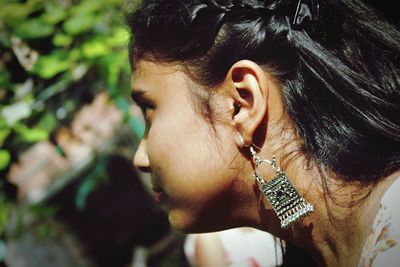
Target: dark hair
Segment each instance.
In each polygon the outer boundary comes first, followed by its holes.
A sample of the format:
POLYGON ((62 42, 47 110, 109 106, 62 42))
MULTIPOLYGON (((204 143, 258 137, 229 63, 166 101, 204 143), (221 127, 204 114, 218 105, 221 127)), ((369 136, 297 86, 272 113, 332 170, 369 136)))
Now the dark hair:
POLYGON ((265 67, 280 83, 286 112, 294 123, 296 130, 304 141, 302 152, 328 168, 352 181, 357 181, 370 184, 400 168, 400 99, 399 95, 400 73, 400 33, 377 14, 376 10, 357 0, 319 1, 319 22, 294 29, 290 23, 298 1, 214 0, 153 0, 146 1, 133 13, 128 15, 128 25, 133 32, 130 48, 133 67, 136 60, 145 59, 160 62, 176 62, 186 66, 202 85, 212 87, 223 81, 231 66, 238 60, 249 59, 265 67))

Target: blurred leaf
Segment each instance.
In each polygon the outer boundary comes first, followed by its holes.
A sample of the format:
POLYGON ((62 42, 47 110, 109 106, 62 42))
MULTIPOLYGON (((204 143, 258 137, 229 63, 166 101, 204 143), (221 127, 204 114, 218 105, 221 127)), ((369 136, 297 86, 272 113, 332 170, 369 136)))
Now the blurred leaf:
POLYGON ((52 53, 52 54, 45 56, 40 56, 38 60, 34 66, 32 70, 32 72, 37 74, 41 77, 47 79, 51 78, 57 74, 61 72, 67 71, 71 66, 70 62, 68 58, 68 54, 66 51, 62 50, 57 50, 52 53))
POLYGON ((54 45, 63 47, 68 46, 73 42, 73 38, 70 36, 65 34, 59 33, 53 37, 53 43, 54 45))
POLYGON ((4 107, 2 111, 1 110, 1 115, 6 121, 9 126, 12 126, 17 122, 23 119, 28 118, 31 114, 31 109, 30 104, 26 102, 21 101, 5 107, 4 107))
POLYGON ((67 88, 70 84, 71 80, 68 74, 69 73, 64 73, 60 79, 52 84, 46 88, 41 90, 40 93, 37 94, 36 99, 37 100, 35 104, 38 104, 38 109, 40 109, 44 101, 48 101, 51 97, 67 89, 67 88))
POLYGON ((4 86, 4 87, 8 85, 9 83, 9 79, 10 75, 7 69, 2 69, 0 72, 0 86, 4 86))
POLYGON ((45 130, 38 128, 29 128, 26 126, 22 124, 16 124, 14 128, 16 132, 21 138, 23 141, 31 143, 32 142, 36 142, 41 141, 48 140, 49 134, 45 130))
POLYGON ((102 2, 104 2, 105 1, 91 0, 83 0, 85 1, 80 1, 80 3, 71 8, 71 14, 75 16, 83 16, 93 14, 95 13, 102 8, 102 2))
POLYGON ((110 53, 110 50, 102 40, 95 40, 93 41, 87 42, 83 44, 82 48, 82 52, 83 56, 90 59, 91 58, 97 57, 104 56, 110 53))
POLYGON ((108 53, 110 54, 102 58, 103 65, 106 69, 106 77, 108 85, 112 86, 116 86, 117 82, 118 82, 119 74, 121 70, 121 68, 124 64, 121 59, 121 55, 117 53, 108 53))
POLYGON ((64 22, 63 27, 67 34, 74 35, 80 34, 93 28, 94 24, 98 21, 98 17, 91 15, 85 15, 79 16, 80 15, 71 17, 64 22))
POLYGON ((85 179, 81 184, 79 187, 78 191, 75 198, 75 204, 78 209, 83 210, 86 205, 86 201, 91 192, 93 192, 98 186, 100 184, 106 181, 108 177, 106 174, 107 170, 108 159, 106 157, 98 159, 97 163, 94 169, 85 179))
POLYGON ((107 45, 115 47, 120 46, 127 46, 129 39, 129 32, 124 28, 123 28, 119 27, 121 28, 116 28, 113 32, 113 34, 108 38, 106 40, 107 45))
POLYGON ((77 194, 75 198, 75 204, 77 208, 81 210, 85 207, 86 203, 86 200, 90 193, 95 189, 96 185, 96 181, 92 179, 86 179, 80 186, 78 190, 77 194))
POLYGON ((40 225, 39 223, 38 230, 38 234, 40 239, 42 240, 46 238, 49 234, 49 229, 47 225, 43 223, 41 223, 40 225))
POLYGON ((42 16, 43 21, 47 23, 48 24, 54 25, 65 19, 67 17, 67 13, 65 9, 60 6, 59 4, 55 5, 53 4, 47 3, 46 8, 46 14, 45 12, 42 16))
POLYGON ((0 87, 0 103, 4 101, 1 100, 3 100, 7 97, 6 96, 7 93, 5 88, 0 87))
POLYGON ((4 117, 0 116, 0 129, 3 128, 3 129, 8 128, 9 128, 7 122, 4 117))
POLYGON ((71 99, 67 100, 64 106, 67 111, 67 112, 71 112, 75 110, 76 108, 76 102, 71 99))
POLYGON ((54 31, 54 27, 45 23, 41 18, 33 18, 35 19, 31 19, 24 21, 23 20, 20 24, 19 23, 15 29, 15 34, 20 37, 24 39, 29 39, 45 37, 51 35, 54 31))
POLYGON ((53 112, 46 112, 42 118, 41 119, 37 126, 39 128, 45 130, 45 131, 50 133, 51 132, 57 127, 58 122, 53 112))
POLYGON ((69 55, 69 59, 72 61, 77 61, 81 59, 82 57, 82 53, 81 49, 77 48, 72 48, 74 49, 70 50, 69 55))
POLYGON ((105 5, 121 5, 123 2, 120 0, 104 0, 103 2, 108 4, 105 5))
POLYGON ((2 19, 5 21, 19 19, 23 19, 27 17, 30 13, 32 10, 29 9, 25 4, 19 3, 2 3, 0 11, 0 19, 2 19))
POLYGON ((0 147, 2 147, 6 138, 8 137, 11 132, 11 129, 7 128, 6 128, 1 129, 0 127, 0 147))
POLYGON ((8 1, 8 3, 5 3, 5 1, 1 1, 0 18, 0 19, 4 19, 7 23, 12 23, 16 21, 19 21, 28 17, 28 15, 34 12, 43 7, 43 5, 44 1, 40 0, 29 0, 24 3, 14 3, 19 1, 8 1))
MULTIPOLYGON (((6 205, 2 205, 2 207, 0 207, 0 235, 4 230, 6 229, 4 229, 8 221, 9 211, 6 205)), ((4 200, 2 199, 1 200, 4 204, 4 200)))
POLYGON ((7 150, 1 149, 0 152, 0 171, 5 169, 7 168, 9 164, 11 159, 11 155, 10 154, 7 150))
POLYGON ((57 211, 58 210, 56 206, 51 206, 48 204, 37 204, 29 207, 30 212, 35 216, 43 220, 49 219, 53 217, 57 211))
MULTIPOLYGON (((6 246, 5 242, 1 239, 0 240, 0 262, 4 262, 6 257, 6 246)), ((1 215, 1 210, 0 212, 0 217, 1 215)))
MULTIPOLYGON (((0 236, 5 230, 5 228, 8 222, 10 211, 10 207, 9 203, 5 200, 5 196, 3 195, 1 191, 0 192, 0 203, 2 203, 2 205, 0 207, 0 236)), ((2 189, 1 182, 0 184, 0 189, 2 189)), ((1 263, 1 258, 0 261, 1 263)))
POLYGON ((126 119, 128 124, 133 131, 133 132, 138 139, 144 138, 143 137, 145 132, 145 128, 142 122, 138 120, 138 119, 131 116, 126 116, 126 119))
POLYGON ((5 46, 3 47, 9 48, 11 45, 11 41, 10 43, 9 37, 6 32, 2 29, 0 29, 0 45, 5 46))

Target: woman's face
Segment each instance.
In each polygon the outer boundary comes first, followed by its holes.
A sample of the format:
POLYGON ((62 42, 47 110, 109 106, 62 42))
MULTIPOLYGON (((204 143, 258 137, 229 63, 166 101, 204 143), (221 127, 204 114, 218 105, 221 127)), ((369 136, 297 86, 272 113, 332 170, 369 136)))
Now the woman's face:
MULTIPOLYGON (((200 111, 189 88, 190 80, 187 75, 174 66, 157 64, 142 60, 138 63, 132 79, 132 94, 135 101, 142 107, 146 122, 146 131, 134 158, 134 163, 138 168, 151 173, 153 189, 155 193, 156 200, 166 207, 171 225, 178 230, 190 232, 218 230, 223 228, 235 226, 231 218, 238 201, 238 196, 244 187, 238 178, 238 168, 233 167, 232 161, 237 155, 238 151, 233 138, 234 133, 229 125, 223 123, 215 125, 215 132, 200 111)), ((222 115, 230 108, 222 106, 218 108, 222 115)))

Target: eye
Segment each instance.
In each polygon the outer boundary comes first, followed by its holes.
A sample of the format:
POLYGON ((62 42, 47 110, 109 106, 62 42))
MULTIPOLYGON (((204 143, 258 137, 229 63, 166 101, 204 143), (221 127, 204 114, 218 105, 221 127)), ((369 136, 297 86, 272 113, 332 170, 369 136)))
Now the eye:
POLYGON ((154 110, 155 107, 152 101, 148 99, 148 97, 145 92, 138 90, 134 91, 133 91, 131 95, 133 101, 139 106, 142 111, 143 115, 146 118, 144 119, 148 119, 148 115, 150 111, 154 110))
POLYGON ((155 107, 151 104, 147 102, 142 102, 138 103, 139 106, 140 107, 145 118, 146 116, 147 118, 147 116, 151 110, 152 111, 154 108, 155 107))

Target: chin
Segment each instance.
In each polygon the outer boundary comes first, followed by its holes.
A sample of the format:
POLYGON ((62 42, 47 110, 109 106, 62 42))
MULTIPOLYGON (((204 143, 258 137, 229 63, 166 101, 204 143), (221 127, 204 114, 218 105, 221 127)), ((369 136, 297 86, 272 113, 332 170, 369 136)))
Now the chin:
POLYGON ((199 222, 193 214, 186 214, 182 212, 178 211, 170 211, 168 215, 168 217, 171 227, 175 230, 186 234, 193 233, 209 232, 210 230, 206 227, 199 222))
POLYGON ((233 227, 231 226, 221 225, 217 223, 209 218, 197 218, 192 214, 185 214, 178 211, 171 211, 168 216, 171 227, 175 230, 187 234, 192 233, 196 233, 213 232, 218 231, 225 230, 233 227))
POLYGON ((187 217, 189 216, 184 216, 184 215, 179 213, 179 212, 170 211, 168 215, 168 217, 171 227, 175 230, 184 233, 193 233, 194 231, 193 222, 193 218, 192 220, 187 217))

